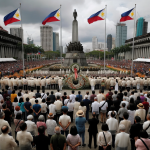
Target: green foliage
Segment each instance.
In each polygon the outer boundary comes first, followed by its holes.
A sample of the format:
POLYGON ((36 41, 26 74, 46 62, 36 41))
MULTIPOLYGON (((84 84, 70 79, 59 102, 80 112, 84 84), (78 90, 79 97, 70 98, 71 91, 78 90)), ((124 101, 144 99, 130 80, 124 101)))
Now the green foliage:
POLYGON ((128 45, 123 45, 119 47, 117 47, 111 50, 112 53, 116 55, 116 54, 125 52, 130 51, 131 51, 131 47, 128 45))
MULTIPOLYGON (((47 51, 45 52, 45 56, 50 59, 54 59, 60 57, 60 51, 56 50, 58 51, 47 51)), ((62 54, 62 57, 65 57, 65 54, 62 54)))
MULTIPOLYGON (((86 57, 91 57, 98 58, 98 60, 100 56, 100 59, 104 59, 104 52, 93 50, 95 51, 88 52, 90 53, 85 53, 86 57)), ((106 51, 105 54, 105 55, 107 59, 111 59, 112 56, 113 58, 113 53, 111 52, 106 51)))
MULTIPOLYGON (((44 51, 41 46, 36 46, 33 44, 28 45, 24 44, 23 47, 24 45, 24 52, 25 54, 30 53, 38 53, 40 51, 42 53, 44 53, 44 51)), ((20 51, 22 50, 22 45, 20 42, 17 46, 20 51)))

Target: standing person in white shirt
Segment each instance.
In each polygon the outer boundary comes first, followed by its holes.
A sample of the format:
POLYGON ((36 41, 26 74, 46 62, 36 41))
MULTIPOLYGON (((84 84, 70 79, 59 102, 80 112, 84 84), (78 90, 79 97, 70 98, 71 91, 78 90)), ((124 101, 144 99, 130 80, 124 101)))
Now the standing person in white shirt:
POLYGON ((106 120, 106 114, 108 106, 108 104, 105 100, 105 98, 102 98, 102 102, 100 102, 100 106, 99 106, 101 109, 100 113, 101 111, 101 123, 104 123, 106 120))
POLYGON ((103 100, 102 99, 104 96, 101 91, 102 90, 99 90, 99 94, 97 96, 97 100, 99 103, 103 100))
POLYGON ((57 96, 57 99, 54 103, 54 104, 56 107, 56 116, 58 121, 59 119, 59 118, 61 115, 62 114, 61 109, 63 105, 61 101, 60 100, 60 96, 57 96))
POLYGON ((99 150, 105 150, 108 149, 106 148, 111 149, 112 140, 112 136, 110 132, 108 131, 109 129, 107 124, 102 124, 102 128, 101 126, 102 132, 100 132, 98 133, 97 142, 99 146, 99 150))
POLYGON ((56 112, 56 104, 55 106, 54 102, 53 100, 49 106, 49 113, 52 113, 54 116, 54 120, 57 121, 56 112))
POLYGON ((128 100, 127 102, 126 99, 122 99, 124 100, 122 102, 121 100, 120 107, 122 107, 122 104, 125 103, 125 107, 127 110, 127 108, 129 104, 128 100))
POLYGON ((32 150, 31 143, 33 141, 33 137, 32 137, 31 133, 27 132, 27 124, 26 123, 22 123, 20 126, 21 131, 17 132, 17 139, 19 143, 20 150, 32 150))
POLYGON ((57 92, 55 94, 55 98, 57 98, 57 96, 62 97, 62 95, 59 89, 57 89, 57 92))
POLYGON ((51 140, 51 136, 55 134, 54 131, 54 130, 57 125, 56 121, 54 119, 53 121, 54 115, 53 113, 49 113, 48 118, 46 122, 47 129, 47 133, 50 140, 51 140))
POLYGON ((84 97, 85 100, 87 96, 87 99, 91 100, 90 99, 89 91, 87 91, 85 96, 84 97))
POLYGON ((36 124, 31 120, 33 120, 33 116, 32 115, 28 115, 27 117, 27 121, 25 122, 27 125, 27 132, 30 132, 32 136, 35 136, 35 131, 36 133, 37 128, 36 124))
POLYGON ((107 124, 109 128, 109 132, 111 133, 112 137, 112 146, 114 149, 115 145, 115 137, 118 130, 118 121, 119 120, 115 119, 116 114, 115 116, 115 112, 111 112, 111 116, 108 120, 107 118, 106 124, 107 124))
POLYGON ((41 94, 39 94, 37 100, 38 100, 38 104, 41 104, 42 103, 41 94))
POLYGON ((36 94, 33 92, 35 90, 31 89, 31 92, 27 95, 29 95, 29 99, 34 98, 32 97, 36 94))
POLYGON ((45 123, 46 121, 47 109, 47 105, 45 99, 42 99, 42 103, 40 104, 41 106, 41 115, 43 115, 45 119, 45 123))
POLYGON ((28 91, 27 90, 23 96, 24 103, 25 101, 26 103, 26 98, 29 97, 28 91))
POLYGON ((67 102, 68 112, 68 116, 70 116, 71 120, 72 123, 73 121, 73 115, 74 107, 74 103, 72 103, 72 100, 69 100, 68 104, 67 102))
POLYGON ((62 79, 60 77, 58 80, 59 90, 62 91, 62 85, 63 87, 62 79))
POLYGON ((147 121, 145 121, 143 125, 143 128, 148 134, 150 140, 150 114, 148 114, 147 117, 147 121))
POLYGON ((92 113, 95 112, 96 116, 97 120, 99 115, 99 110, 100 104, 101 103, 97 102, 97 96, 96 98, 95 96, 94 101, 91 105, 92 109, 92 113))
POLYGON ((32 95, 34 96, 28 101, 32 104, 32 108, 35 103, 36 98, 35 100, 36 96, 36 95, 32 95))
POLYGON ((9 131, 9 127, 6 125, 5 125, 1 128, 0 129, 2 132, 2 134, 0 136, 0 149, 3 150, 14 150, 14 147, 17 147, 17 144, 12 136, 8 135, 9 131))
POLYGON ((61 127, 60 126, 61 130, 61 134, 65 135, 64 134, 65 131, 66 138, 69 132, 69 127, 71 123, 71 119, 70 116, 67 115, 68 110, 65 108, 63 110, 63 115, 60 116, 59 120, 59 124, 61 127))
POLYGON ((46 100, 47 99, 47 95, 44 90, 43 90, 41 94, 41 98, 42 100, 45 99, 46 100))
POLYGON ((71 95, 70 96, 70 101, 71 99, 73 104, 75 101, 76 95, 74 94, 74 90, 73 90, 71 95))
POLYGON ((131 148, 130 135, 126 133, 125 132, 125 127, 122 123, 120 126, 119 124, 119 128, 120 134, 119 132, 116 136, 115 142, 115 146, 116 150, 123 150, 121 149, 126 150, 131 150, 131 148))
POLYGON ((72 118, 76 118, 76 112, 79 110, 80 102, 78 102, 78 98, 76 96, 76 99, 74 100, 76 100, 74 104, 74 116, 73 114, 74 117, 72 118))

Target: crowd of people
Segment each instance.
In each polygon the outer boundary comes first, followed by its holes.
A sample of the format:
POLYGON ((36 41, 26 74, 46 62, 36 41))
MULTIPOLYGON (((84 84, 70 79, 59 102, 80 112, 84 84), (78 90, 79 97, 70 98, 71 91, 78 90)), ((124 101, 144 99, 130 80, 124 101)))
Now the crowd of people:
POLYGON ((113 147, 117 150, 148 150, 150 147, 150 92, 137 91, 136 89, 131 90, 131 92, 129 87, 123 94, 122 90, 112 92, 111 87, 106 95, 102 89, 96 96, 94 89, 90 95, 88 90, 85 95, 82 95, 80 90, 76 96, 74 90, 70 96, 66 92, 62 93, 59 88, 55 94, 52 90, 46 93, 44 88, 41 93, 37 90, 25 91, 25 94, 20 88, 17 94, 15 90, 7 89, 3 90, 0 94, 0 150, 4 150, 8 149, 11 150, 18 145, 20 150, 31 150, 34 146, 38 150, 45 149, 43 150, 48 150, 50 145, 51 150, 65 150, 66 148, 69 150, 78 150, 81 146, 85 148, 86 144, 90 148, 92 148, 92 136, 94 140, 94 148, 98 148, 100 150, 111 150, 113 147), (85 143, 85 131, 86 133, 85 124, 89 124, 88 130, 89 134, 89 142, 85 143), (12 137, 12 121, 15 126, 15 137, 12 137), (98 133, 98 126, 101 126, 101 131, 98 133))
MULTIPOLYGON (((16 72, 18 72, 23 69, 23 62, 20 60, 15 61, 17 62, 1 62, 0 64, 1 76, 8 75, 10 75, 16 72)), ((37 67, 46 65, 51 64, 59 61, 57 60, 44 60, 40 61, 38 60, 36 61, 25 61, 25 65, 24 63, 25 69, 28 69, 37 67)))
MULTIPOLYGON (((117 68, 128 70, 131 70, 132 62, 131 60, 120 60, 122 61, 116 60, 106 60, 105 62, 107 66, 111 66, 117 68)), ((148 76, 150 75, 149 71, 150 65, 150 63, 140 62, 134 62, 133 65, 133 69, 134 73, 137 73, 138 72, 147 76, 148 76)), ((88 63, 92 63, 97 64, 103 66, 104 66, 104 60, 88 60, 88 63)))

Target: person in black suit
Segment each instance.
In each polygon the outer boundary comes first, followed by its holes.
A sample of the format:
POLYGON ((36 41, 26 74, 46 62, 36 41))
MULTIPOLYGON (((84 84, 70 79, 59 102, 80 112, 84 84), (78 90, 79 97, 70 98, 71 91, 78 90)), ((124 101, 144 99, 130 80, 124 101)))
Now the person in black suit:
POLYGON ((140 137, 140 131, 143 130, 142 124, 140 124, 141 120, 142 119, 138 116, 136 116, 135 119, 135 124, 132 125, 130 131, 131 146, 131 149, 133 150, 137 149, 135 147, 135 139, 133 138, 138 137, 140 137))
POLYGON ((90 118, 88 121, 89 125, 88 133, 89 131, 89 143, 88 147, 91 148, 92 136, 94 137, 94 148, 98 147, 97 146, 97 144, 96 137, 98 132, 97 125, 99 122, 98 118, 97 120, 96 117, 96 113, 94 112, 93 111, 92 116, 93 116, 91 120, 90 118))
POLYGON ((38 129, 39 135, 34 137, 33 141, 33 145, 36 145, 36 150, 49 150, 50 141, 48 137, 44 135, 45 131, 45 127, 44 126, 40 126, 38 129))

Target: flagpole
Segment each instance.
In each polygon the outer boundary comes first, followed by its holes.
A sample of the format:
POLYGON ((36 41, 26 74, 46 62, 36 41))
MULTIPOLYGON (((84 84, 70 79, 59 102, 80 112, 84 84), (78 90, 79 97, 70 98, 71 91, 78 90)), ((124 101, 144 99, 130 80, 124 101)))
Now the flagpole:
POLYGON ((106 45, 106 21, 107 9, 107 4, 105 7, 105 43, 104 56, 104 75, 105 73, 105 57, 106 45))
POLYGON ((61 4, 60 7, 60 52, 61 64, 62 67, 62 48, 61 50, 62 46, 62 24, 61 11, 61 4))
MULTIPOLYGON (((22 15, 21 17, 21 23, 22 35, 22 54, 23 66, 23 77, 24 75, 24 55, 23 42, 23 33, 22 20, 22 15)), ((20 16, 21 14, 21 2, 20 4, 20 16)))
POLYGON ((133 36, 133 40, 132 53, 132 60, 131 73, 131 77, 133 74, 133 59, 134 47, 134 43, 135 31, 135 27, 136 15, 136 3, 135 5, 135 9, 134 13, 135 11, 134 23, 134 27, 133 36))

